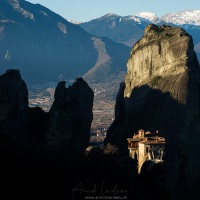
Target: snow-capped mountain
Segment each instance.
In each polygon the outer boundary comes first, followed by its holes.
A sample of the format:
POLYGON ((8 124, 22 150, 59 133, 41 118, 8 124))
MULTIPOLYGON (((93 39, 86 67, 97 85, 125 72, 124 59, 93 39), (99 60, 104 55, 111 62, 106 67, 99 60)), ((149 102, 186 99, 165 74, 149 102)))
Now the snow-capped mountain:
POLYGON ((184 29, 192 36, 194 44, 194 48, 197 54, 199 60, 200 62, 200 10, 185 10, 187 11, 182 11, 180 12, 167 14, 161 18, 160 19, 156 24, 160 25, 164 24, 181 27, 182 28, 184 29))
POLYGON ((86 31, 93 35, 107 37, 115 41, 126 44, 127 45, 132 47, 135 42, 139 39, 140 39, 143 34, 144 28, 149 24, 154 22, 151 21, 157 21, 157 18, 155 14, 151 13, 140 13, 137 15, 124 16, 120 16, 116 14, 109 13, 101 17, 90 21, 85 23, 80 23, 79 25, 86 31))
POLYGON ((155 13, 145 12, 141 12, 136 15, 122 16, 112 13, 108 13, 102 17, 98 18, 99 19, 109 19, 107 18, 114 20, 117 18, 119 18, 119 23, 123 21, 124 20, 132 20, 136 23, 140 24, 145 21, 146 22, 150 22, 154 23, 158 21, 159 19, 156 15, 155 13))
POLYGON ((88 22, 79 24, 83 29, 91 34, 99 36, 107 37, 115 41, 122 43, 126 45, 131 46, 140 39, 143 35, 145 27, 149 24, 153 23, 159 25, 166 24, 174 26, 178 26, 186 30, 193 38, 195 49, 200 59, 200 10, 188 10, 179 12, 167 14, 159 19, 154 13, 146 12, 142 12, 138 14, 134 15, 126 16, 121 16, 114 14, 109 13, 99 18, 92 20, 88 22))
POLYGON ((179 25, 177 26, 187 25, 191 25, 200 26, 200 10, 185 10, 187 11, 183 11, 175 13, 167 14, 161 18, 158 22, 159 23, 164 22, 170 24, 179 25))
POLYGON ((156 23, 159 19, 156 15, 155 13, 146 12, 143 12, 139 13, 136 15, 135 16, 140 18, 141 22, 142 21, 146 20, 152 23, 156 23))
POLYGON ((73 24, 79 24, 82 23, 74 20, 66 19, 67 21, 73 24))

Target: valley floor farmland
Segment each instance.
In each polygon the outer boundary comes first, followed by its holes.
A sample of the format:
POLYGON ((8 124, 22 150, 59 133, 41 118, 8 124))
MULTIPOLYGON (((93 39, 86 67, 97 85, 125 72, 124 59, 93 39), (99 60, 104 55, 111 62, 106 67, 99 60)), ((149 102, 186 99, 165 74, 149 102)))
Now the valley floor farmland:
MULTIPOLYGON (((93 121, 91 127, 91 133, 96 136, 97 132, 101 135, 105 135, 104 134, 107 130, 113 121, 114 119, 114 113, 115 101, 113 100, 108 100, 98 96, 99 95, 95 93, 94 99, 93 112, 93 121)), ((29 88, 29 106, 34 107, 39 106, 37 107, 41 107, 44 111, 48 112, 52 105, 54 100, 54 90, 56 89, 49 87, 50 88, 41 87, 37 86, 39 87, 35 87, 29 88)))

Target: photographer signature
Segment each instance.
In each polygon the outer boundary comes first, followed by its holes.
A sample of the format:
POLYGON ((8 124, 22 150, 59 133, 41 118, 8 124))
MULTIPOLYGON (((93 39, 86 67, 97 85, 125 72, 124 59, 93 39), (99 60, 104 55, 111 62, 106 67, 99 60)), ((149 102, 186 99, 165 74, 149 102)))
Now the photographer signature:
POLYGON ((88 194, 92 195, 99 194, 100 196, 109 195, 115 195, 124 194, 128 192, 127 190, 119 189, 118 190, 118 186, 116 183, 113 187, 107 188, 109 187, 105 185, 106 181, 104 180, 100 186, 101 187, 97 187, 97 184, 94 184, 94 186, 90 188, 88 188, 84 187, 84 186, 83 182, 79 182, 75 189, 72 190, 72 199, 74 199, 75 195, 88 195, 88 194))

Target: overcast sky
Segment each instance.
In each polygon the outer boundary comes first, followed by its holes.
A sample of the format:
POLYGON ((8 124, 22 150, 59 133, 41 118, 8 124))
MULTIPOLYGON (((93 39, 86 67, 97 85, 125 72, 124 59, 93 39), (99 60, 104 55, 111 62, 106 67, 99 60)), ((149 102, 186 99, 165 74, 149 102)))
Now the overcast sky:
POLYGON ((38 3, 48 8, 62 16, 67 19, 73 20, 81 22, 85 22, 102 16, 108 13, 113 13, 124 16, 137 14, 141 12, 151 12, 155 13, 159 17, 161 17, 168 13, 172 13, 181 11, 186 10, 200 10, 200 5, 199 0, 142 0, 26 0, 32 3, 38 3))

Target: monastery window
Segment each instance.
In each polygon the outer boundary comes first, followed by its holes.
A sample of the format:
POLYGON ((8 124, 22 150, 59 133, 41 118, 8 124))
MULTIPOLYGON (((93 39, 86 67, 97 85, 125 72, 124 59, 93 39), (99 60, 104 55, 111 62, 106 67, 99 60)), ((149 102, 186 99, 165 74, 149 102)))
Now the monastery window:
POLYGON ((133 142, 132 144, 131 142, 131 148, 135 147, 134 146, 133 142))
POLYGON ((147 146, 146 148, 146 152, 147 154, 149 150, 147 146))

